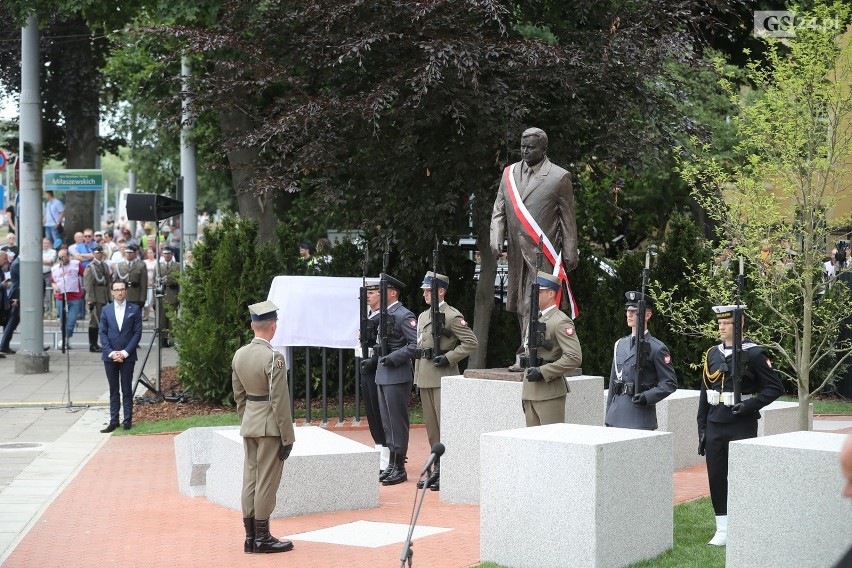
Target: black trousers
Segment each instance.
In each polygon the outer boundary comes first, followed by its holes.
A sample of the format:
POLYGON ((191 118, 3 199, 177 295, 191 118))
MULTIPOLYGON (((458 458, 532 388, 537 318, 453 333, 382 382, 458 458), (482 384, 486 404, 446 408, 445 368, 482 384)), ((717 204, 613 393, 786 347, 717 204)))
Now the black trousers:
POLYGON ((707 469, 712 503, 716 516, 723 516, 727 514, 729 442, 734 441, 753 438, 757 436, 757 418, 745 418, 731 423, 707 422, 705 445, 707 469))
POLYGON ((361 373, 361 389, 363 398, 370 432, 375 444, 386 446, 386 440, 380 412, 378 390, 375 380, 375 373, 361 373))
POLYGON ((119 411, 123 402, 123 410, 124 424, 128 425, 132 424, 132 414, 133 404, 132 383, 135 364, 136 361, 126 361, 122 363, 116 363, 112 361, 105 361, 104 364, 109 385, 110 397, 110 424, 119 424, 119 411))

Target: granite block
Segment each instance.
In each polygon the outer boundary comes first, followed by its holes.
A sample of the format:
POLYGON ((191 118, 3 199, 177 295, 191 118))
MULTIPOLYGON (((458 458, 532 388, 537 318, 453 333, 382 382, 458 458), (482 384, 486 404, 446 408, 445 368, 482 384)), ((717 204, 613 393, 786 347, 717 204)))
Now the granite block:
MULTIPOLYGON (((798 402, 788 402, 776 400, 760 410, 761 418, 758 422, 758 437, 767 436, 798 431, 800 430, 798 420, 799 406, 798 402)), ((809 402, 809 419, 808 430, 813 430, 813 404, 809 402)))
POLYGON ((215 432, 229 429, 238 430, 240 426, 217 426, 215 427, 201 427, 191 428, 175 436, 174 443, 179 492, 182 495, 191 497, 204 496, 206 492, 206 477, 207 471, 210 466, 211 453, 210 448, 215 432))
POLYGON ((678 469, 696 465, 705 461, 704 457, 698 455, 698 436, 697 421, 698 403, 700 390, 678 389, 656 405, 658 425, 658 431, 664 431, 673 433, 674 468, 678 469))
MULTIPOLYGON (((474 504, 479 503, 480 435, 484 433, 525 427, 525 420, 522 406, 520 373, 495 374, 499 379, 469 378, 467 370, 464 376, 443 377, 442 381, 441 400, 441 437, 447 451, 441 461, 441 500, 446 502, 474 504)), ((603 377, 580 375, 567 377, 570 391, 566 398, 566 420, 570 423, 603 425, 603 408, 596 403, 603 387, 603 377)), ((487 376, 483 370, 476 370, 482 376, 487 376)))
POLYGON ((839 468, 839 452, 847 435, 821 432, 798 431, 730 443, 728 514, 729 529, 725 564, 730 568, 764 566, 795 566, 799 568, 833 566, 852 545, 852 509, 848 500, 840 494, 845 481, 839 468))
MULTIPOLYGON (((379 465, 379 451, 314 425, 295 428, 296 440, 290 456, 285 463, 272 517, 277 518, 319 513, 373 508, 379 506, 379 485, 377 481, 377 472, 379 465)), ((240 512, 244 454, 243 442, 237 430, 217 431, 212 445, 214 456, 207 474, 207 499, 212 502, 240 512)))
POLYGON ((481 462, 490 466, 482 468, 480 515, 480 559, 514 568, 579 567, 605 567, 624 566, 659 555, 673 545, 673 476, 672 437, 671 433, 567 424, 566 423, 483 434, 481 438, 481 462))

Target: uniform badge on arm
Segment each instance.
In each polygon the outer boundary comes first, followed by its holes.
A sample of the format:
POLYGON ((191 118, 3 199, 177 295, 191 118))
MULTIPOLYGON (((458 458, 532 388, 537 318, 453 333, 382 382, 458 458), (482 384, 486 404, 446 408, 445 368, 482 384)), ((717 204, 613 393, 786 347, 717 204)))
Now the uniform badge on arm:
POLYGON ((276 364, 277 368, 281 369, 284 365, 283 361, 279 359, 280 360, 276 360, 276 364))
POLYGON ((409 318, 408 323, 412 328, 416 328, 417 324, 416 320, 414 319, 410 319, 409 318))
POLYGON ((462 318, 459 319, 459 324, 464 327, 467 327, 467 322, 462 318))
POLYGON ((565 334, 570 337, 571 335, 572 337, 575 333, 575 329, 572 327, 569 326, 565 328, 565 334))
POLYGON ((671 364, 671 355, 667 353, 663 356, 663 360, 664 364, 669 365, 671 364))
POLYGON ((773 369, 771 360, 768 358, 765 359, 767 367, 769 367, 771 369, 772 367, 773 369))

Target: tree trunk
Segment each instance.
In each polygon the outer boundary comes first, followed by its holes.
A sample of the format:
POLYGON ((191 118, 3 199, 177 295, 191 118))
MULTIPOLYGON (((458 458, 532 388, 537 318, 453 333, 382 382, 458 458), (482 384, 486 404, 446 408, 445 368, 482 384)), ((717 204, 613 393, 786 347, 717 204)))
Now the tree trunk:
POLYGON ((798 402, 799 400, 798 414, 799 428, 803 431, 808 431, 810 426, 809 421, 809 406, 810 402, 808 398, 808 394, 807 389, 799 388, 798 391, 798 402))
MULTIPOLYGON (((101 72, 98 63, 100 59, 95 47, 95 41, 70 41, 63 48, 72 52, 66 55, 66 61, 74 61, 73 69, 59 71, 53 80, 60 80, 69 74, 73 76, 73 89, 59 101, 61 113, 64 118, 64 130, 66 146, 65 167, 69 169, 92 169, 96 167, 99 148, 99 100, 101 72)), ((65 240, 69 243, 73 242, 73 234, 86 228, 100 229, 100 217, 95 208, 95 191, 69 191, 64 195, 65 215, 65 240)), ((69 28, 83 34, 92 35, 82 18, 68 23, 69 28)))
POLYGON ((475 294, 474 321, 473 330, 478 340, 478 348, 470 355, 468 368, 475 369, 486 367, 489 331, 491 316, 494 305, 494 284, 496 272, 497 262, 491 253, 489 241, 490 228, 487 223, 477 232, 477 247, 480 252, 480 272, 475 294))

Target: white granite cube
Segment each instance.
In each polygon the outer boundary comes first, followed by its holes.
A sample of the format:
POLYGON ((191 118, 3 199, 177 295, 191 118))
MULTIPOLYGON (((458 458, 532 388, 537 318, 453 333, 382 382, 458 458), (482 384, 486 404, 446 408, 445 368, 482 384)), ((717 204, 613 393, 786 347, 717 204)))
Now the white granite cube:
MULTIPOLYGON (((441 460, 441 500, 445 502, 475 504, 479 503, 480 435, 484 433, 525 427, 525 421, 521 397, 522 383, 515 380, 493 380, 477 378, 467 378, 460 375, 442 378, 441 401, 441 439, 447 450, 441 460)), ((581 375, 567 378, 571 392, 566 396, 566 420, 570 423, 603 425, 602 408, 597 404, 603 387, 603 378, 581 375)))
POLYGON ((552 425, 482 434, 481 447, 480 559, 515 568, 613 567, 623 566, 659 555, 673 545, 673 476, 672 437, 671 433, 567 424, 552 425))
MULTIPOLYGON (((760 410, 761 418, 758 422, 758 437, 767 436, 791 432, 800 431, 799 422, 799 406, 798 402, 788 402, 776 400, 760 410)), ((808 430, 813 430, 813 404, 809 403, 809 409, 808 430)))
POLYGON ((238 430, 239 426, 218 426, 214 427, 199 427, 191 428, 175 436, 174 441, 179 494, 191 497, 204 496, 206 492, 206 474, 210 464, 210 453, 211 440, 215 436, 215 432, 229 429, 238 430))
MULTIPOLYGON (((272 517, 277 518, 325 512, 373 508, 379 505, 379 485, 377 478, 379 463, 379 451, 314 425, 295 428, 296 441, 289 457, 285 463, 272 517)), ((207 476, 207 499, 212 502, 240 512, 244 456, 243 442, 238 430, 220 431, 212 443, 213 457, 207 476)))
POLYGON ((730 568, 763 566, 832 567, 852 545, 852 505, 841 494, 844 481, 839 464, 839 452, 847 435, 830 433, 799 431, 730 443, 728 512, 729 530, 725 565, 730 568))
POLYGON ((671 432, 673 436, 674 465, 675 469, 685 468, 704 462, 705 458, 698 455, 698 439, 697 416, 700 390, 678 389, 656 405, 656 409, 659 431, 671 432))

